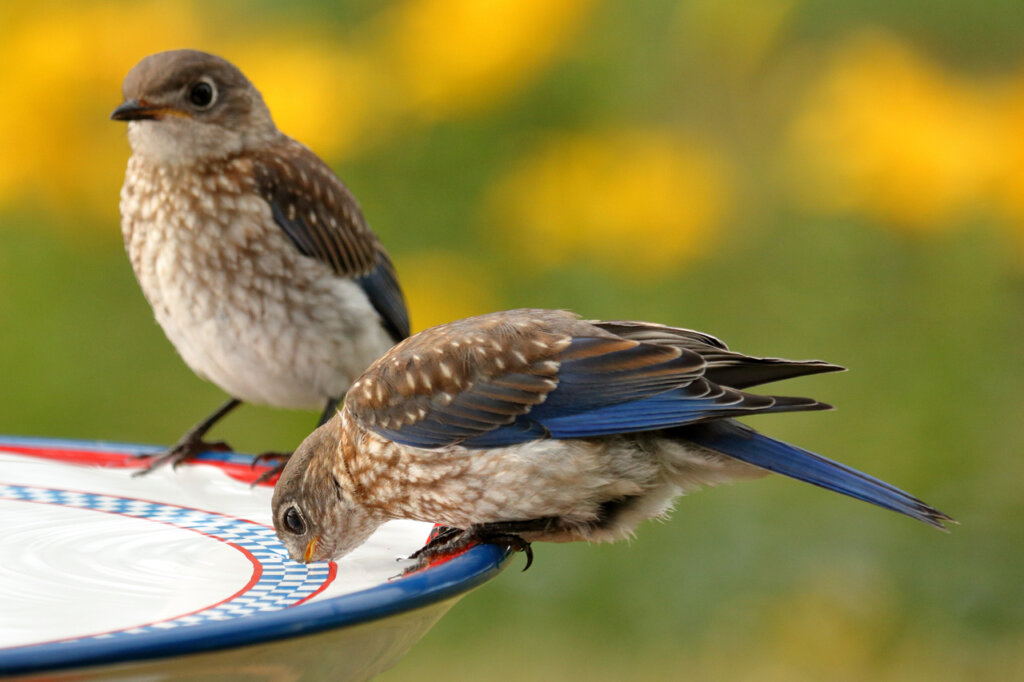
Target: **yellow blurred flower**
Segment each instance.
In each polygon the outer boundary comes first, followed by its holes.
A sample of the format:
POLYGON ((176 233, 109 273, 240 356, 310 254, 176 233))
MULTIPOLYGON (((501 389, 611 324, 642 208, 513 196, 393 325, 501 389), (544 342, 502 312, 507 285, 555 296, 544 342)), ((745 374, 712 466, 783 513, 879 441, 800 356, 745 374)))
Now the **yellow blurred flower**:
POLYGON ((0 166, 0 203, 22 196, 34 196, 50 208, 65 211, 72 216, 94 214, 114 218, 117 213, 117 196, 126 156, 122 129, 106 120, 120 100, 120 82, 127 71, 142 55, 178 44, 180 38, 197 36, 197 23, 188 6, 149 2, 84 4, 70 3, 41 3, 6 17, 3 40, 0 44, 0 101, 0 146, 4 151, 0 166))
POLYGON ((277 33, 273 37, 264 35, 227 46, 222 54, 240 67, 261 92, 279 128, 327 159, 337 159, 349 155, 365 141, 366 130, 373 124, 373 67, 366 59, 327 40, 312 39, 295 31, 292 35, 277 33))
POLYGON ((563 49, 592 4, 592 0, 406 0, 382 19, 382 36, 377 47, 382 62, 391 64, 394 74, 394 106, 428 120, 476 110, 521 87, 528 79, 548 66, 563 49))
POLYGON ((108 115, 120 101, 121 80, 140 58, 161 50, 192 47, 217 53, 238 64, 262 91, 280 127, 327 158, 336 158, 358 146, 371 120, 368 85, 373 79, 364 60, 317 37, 314 27, 274 27, 273 33, 259 26, 244 26, 245 40, 224 31, 210 36, 204 28, 213 25, 211 18, 198 12, 193 3, 135 2, 67 3, 42 4, 31 11, 8 12, 0 52, 5 67, 0 73, 0 96, 7 105, 0 109, 0 147, 6 151, 0 162, 0 204, 32 196, 49 210, 68 214, 72 226, 94 216, 116 223, 119 191, 128 154, 123 125, 109 122, 108 115))
POLYGON ((411 317, 413 333, 433 326, 470 316, 492 312, 496 309, 492 275, 478 260, 460 253, 439 250, 415 253, 396 258, 396 265, 411 317))
POLYGON ((1000 117, 1000 126, 994 133, 998 138, 1002 154, 1000 167, 994 188, 994 200, 999 211, 1009 220, 1021 247, 1021 254, 1024 255, 1024 73, 1010 80, 996 110, 1000 117))
POLYGON ((120 80, 141 57, 160 50, 191 47, 218 53, 239 65, 263 93, 280 128, 330 160, 355 152, 410 113, 427 121, 479 107, 515 90, 553 61, 593 0, 405 0, 366 24, 344 48, 321 27, 300 23, 266 26, 254 18, 236 17, 229 31, 199 3, 127 2, 109 1, 4 4, 2 13, 4 40, 0 42, 0 96, 6 104, 0 112, 0 204, 33 199, 50 210, 66 213, 72 225, 94 216, 116 221, 118 192, 128 151, 122 126, 106 121, 110 111, 120 102, 120 80))
POLYGON ((545 268, 567 263, 590 263, 607 270, 637 276, 652 276, 669 271, 706 250, 726 209, 729 192, 724 160, 712 151, 684 141, 669 131, 632 129, 566 134, 543 143, 495 184, 486 200, 487 221, 500 230, 510 249, 531 263, 545 268))
POLYGON ((895 626, 894 619, 896 607, 891 595, 853 587, 841 574, 833 576, 834 582, 828 586, 823 579, 774 605, 777 612, 765 618, 771 632, 765 633, 767 658, 783 665, 789 674, 801 673, 812 679, 829 678, 843 671, 836 679, 860 680, 869 678, 879 656, 883 652, 895 626))
POLYGON ((814 86, 792 130, 792 147, 797 168, 792 180, 795 194, 806 206, 823 211, 856 211, 911 232, 924 232, 949 224, 949 220, 984 201, 999 162, 1001 141, 996 133, 998 120, 988 91, 952 76, 893 37, 876 33, 858 37, 838 47, 818 84, 814 86))
POLYGON ((886 654, 898 637, 899 598, 883 576, 852 573, 843 568, 821 565, 793 592, 755 601, 741 598, 719 610, 718 620, 709 627, 702 660, 695 662, 701 679, 745 680, 833 680, 854 681, 878 679, 878 672, 888 664, 886 654), (758 643, 744 656, 729 656, 722 653, 734 649, 738 632, 741 639, 758 643))

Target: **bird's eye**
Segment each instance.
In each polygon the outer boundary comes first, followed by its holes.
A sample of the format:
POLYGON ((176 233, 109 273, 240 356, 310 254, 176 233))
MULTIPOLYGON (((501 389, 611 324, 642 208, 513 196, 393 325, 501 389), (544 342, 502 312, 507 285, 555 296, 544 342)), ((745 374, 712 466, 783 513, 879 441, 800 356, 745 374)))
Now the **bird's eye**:
POLYGON ((188 99, 196 108, 205 109, 212 105, 215 99, 216 91, 212 83, 206 80, 202 80, 190 85, 188 92, 188 99))
POLYGON ((301 515, 296 507, 292 506, 286 510, 283 519, 284 525, 288 531, 296 535, 303 535, 306 531, 306 525, 301 515))

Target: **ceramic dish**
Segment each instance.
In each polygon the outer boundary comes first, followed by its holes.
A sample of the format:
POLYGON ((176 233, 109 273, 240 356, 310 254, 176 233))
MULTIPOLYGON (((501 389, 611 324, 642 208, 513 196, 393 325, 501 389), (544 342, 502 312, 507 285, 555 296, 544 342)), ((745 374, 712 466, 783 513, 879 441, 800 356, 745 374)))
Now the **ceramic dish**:
POLYGON ((0 676, 55 679, 195 679, 206 675, 255 679, 366 679, 395 663, 464 593, 498 574, 508 554, 495 546, 479 546, 451 560, 399 579, 405 565, 396 559, 423 545, 432 527, 428 524, 402 521, 384 525, 367 543, 340 561, 303 565, 289 559, 270 525, 271 485, 249 485, 265 468, 251 468, 249 456, 211 453, 174 471, 167 466, 141 477, 132 476, 142 465, 139 446, 0 437, 0 676))

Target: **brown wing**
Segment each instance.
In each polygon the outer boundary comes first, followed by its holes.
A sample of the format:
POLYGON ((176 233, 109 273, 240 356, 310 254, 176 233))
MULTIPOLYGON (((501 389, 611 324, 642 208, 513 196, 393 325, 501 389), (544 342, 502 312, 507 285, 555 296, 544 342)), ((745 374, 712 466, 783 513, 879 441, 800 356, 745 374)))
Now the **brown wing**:
MULTIPOLYGON (((402 443, 422 447, 438 447, 462 442, 476 447, 511 443, 549 435, 548 424, 559 424, 560 417, 606 407, 689 385, 700 378, 705 363, 697 354, 670 347, 647 344, 614 336, 563 311, 515 310, 470 318, 427 330, 395 347, 375 364, 351 387, 344 408, 363 426, 402 443)), ((716 398, 708 386, 694 384, 695 394, 708 399, 716 398)))
POLYGON ((289 139, 282 144, 254 156, 253 169, 256 190, 269 204, 275 221, 302 254, 326 263, 340 276, 352 277, 361 285, 389 331, 396 341, 409 335, 409 321, 404 299, 392 263, 377 237, 368 226, 353 195, 326 164, 301 144, 289 139))
POLYGON ((659 344, 697 352, 706 362, 705 377, 709 380, 727 387, 741 389, 800 376, 845 370, 841 366, 818 360, 793 360, 749 356, 729 350, 725 344, 715 337, 701 332, 651 323, 630 321, 593 321, 594 325, 613 334, 645 343, 659 344))
MULTIPOLYGON (((502 313, 461 320, 426 330, 401 343, 375 362, 351 388, 346 396, 345 409, 365 427, 381 432, 402 431, 424 446, 460 441, 511 423, 544 400, 557 385, 558 362, 554 358, 572 341, 569 335, 552 332, 545 316, 536 319, 502 313)), ((574 321, 574 317, 566 313, 559 313, 574 321)))

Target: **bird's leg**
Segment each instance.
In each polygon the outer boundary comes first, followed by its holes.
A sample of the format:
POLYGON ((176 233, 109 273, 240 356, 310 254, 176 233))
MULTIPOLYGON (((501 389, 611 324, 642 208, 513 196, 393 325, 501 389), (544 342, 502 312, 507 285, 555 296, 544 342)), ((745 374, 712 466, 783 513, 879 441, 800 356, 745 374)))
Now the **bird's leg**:
MULTIPOLYGON (((268 480, 281 473, 292 454, 291 452, 264 452, 255 456, 252 462, 253 467, 262 462, 272 460, 277 463, 274 467, 264 472, 251 483, 252 487, 268 480)), ((321 426, 327 422, 335 413, 342 398, 329 398, 318 422, 317 427, 321 426)))
POLYGON ((471 526, 463 536, 468 536, 469 542, 495 544, 507 546, 510 550, 524 552, 526 556, 526 563, 523 569, 524 573, 533 563, 533 555, 531 543, 526 541, 521 537, 521 533, 550 531, 556 523, 557 519, 550 517, 529 520, 498 522, 471 526))
POLYGON ((443 526, 436 529, 436 531, 425 545, 408 556, 407 559, 419 559, 424 556, 431 558, 442 555, 452 553, 446 549, 455 544, 459 537, 464 534, 463 529, 450 526, 443 526))
POLYGON ((557 525, 557 518, 546 517, 537 519, 497 522, 471 525, 464 530, 447 526, 441 530, 423 547, 411 554, 409 558, 417 560, 417 564, 405 572, 409 573, 421 569, 436 559, 456 554, 473 545, 481 543, 503 545, 514 551, 521 551, 526 554, 527 560, 524 571, 532 565, 533 555, 531 544, 521 537, 521 533, 550 531, 557 525))
POLYGON ((205 442, 202 437, 221 419, 241 404, 240 400, 231 397, 216 410, 185 433, 175 445, 163 452, 151 456, 147 467, 132 475, 139 476, 148 473, 168 462, 176 469, 182 462, 192 459, 200 453, 209 451, 230 452, 231 448, 225 441, 205 442))
POLYGON ((269 480, 282 472, 293 452, 264 452, 254 456, 250 466, 254 468, 260 463, 264 461, 275 461, 276 464, 259 475, 250 485, 253 487, 269 480))
POLYGON ((317 425, 318 427, 323 425, 333 417, 341 400, 341 397, 333 397, 328 399, 317 425))

